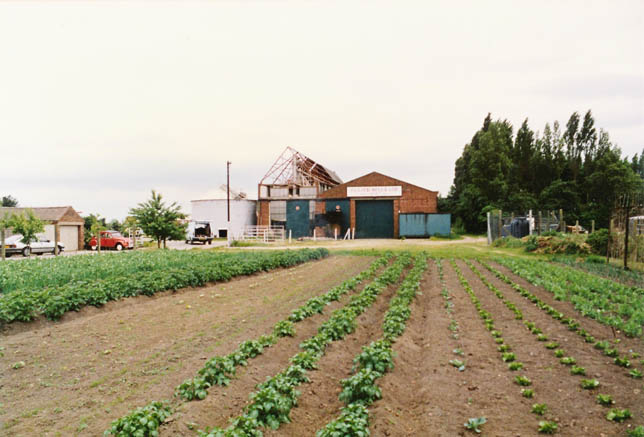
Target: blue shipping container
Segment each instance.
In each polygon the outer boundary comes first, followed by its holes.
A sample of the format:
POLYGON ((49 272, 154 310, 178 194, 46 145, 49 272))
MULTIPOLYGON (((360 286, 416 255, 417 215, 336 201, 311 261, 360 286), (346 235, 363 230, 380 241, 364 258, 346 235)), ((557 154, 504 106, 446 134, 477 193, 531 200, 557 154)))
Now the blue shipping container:
POLYGON ((427 237, 438 234, 448 236, 451 231, 451 214, 434 214, 417 213, 413 214, 399 214, 399 235, 406 237, 427 237))

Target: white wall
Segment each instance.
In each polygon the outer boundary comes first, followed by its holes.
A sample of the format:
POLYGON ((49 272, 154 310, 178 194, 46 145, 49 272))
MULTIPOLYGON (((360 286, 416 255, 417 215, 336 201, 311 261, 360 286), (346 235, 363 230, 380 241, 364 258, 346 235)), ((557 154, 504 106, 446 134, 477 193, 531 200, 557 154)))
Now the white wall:
MULTIPOLYGON (((205 220, 210 221, 213 232, 217 235, 219 229, 227 229, 227 199, 212 199, 210 200, 195 200, 191 201, 191 219, 196 221, 205 220)), ((231 233, 234 239, 240 237, 243 231, 245 225, 256 225, 256 209, 257 201, 253 200, 230 200, 231 229, 231 233)))

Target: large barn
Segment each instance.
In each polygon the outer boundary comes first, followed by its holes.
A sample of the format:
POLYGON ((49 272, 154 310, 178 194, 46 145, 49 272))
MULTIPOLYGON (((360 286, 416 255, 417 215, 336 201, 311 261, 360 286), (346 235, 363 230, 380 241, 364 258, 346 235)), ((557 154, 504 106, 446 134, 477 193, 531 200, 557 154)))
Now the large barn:
POLYGON ((287 148, 259 184, 258 216, 257 223, 261 226, 283 226, 293 238, 317 236, 322 237, 388 238, 411 237, 426 237, 434 234, 450 234, 450 215, 437 213, 437 199, 438 193, 377 172, 373 172, 345 183, 334 172, 291 148, 287 148))

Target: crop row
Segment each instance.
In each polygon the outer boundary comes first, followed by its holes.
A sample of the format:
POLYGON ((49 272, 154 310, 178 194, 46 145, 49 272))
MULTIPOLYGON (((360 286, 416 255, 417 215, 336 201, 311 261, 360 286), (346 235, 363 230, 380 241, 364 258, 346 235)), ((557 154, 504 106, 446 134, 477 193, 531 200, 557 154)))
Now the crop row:
MULTIPOLYGON (((613 363, 618 366, 631 369, 632 365, 630 359, 625 355, 620 356, 617 346, 612 344, 606 339, 597 339, 584 329, 582 327, 580 322, 573 318, 568 317, 523 287, 513 281, 498 270, 492 267, 489 263, 479 260, 481 264, 499 279, 507 284, 523 297, 527 299, 540 309, 565 326, 572 332, 576 333, 583 338, 585 342, 594 344, 595 349, 602 351, 604 355, 613 358, 613 363)), ((642 377, 641 372, 637 369, 633 368, 629 372, 630 377, 638 379, 642 377)), ((632 353, 632 359, 638 357, 637 353, 632 353)))
POLYGON ((341 381, 342 389, 338 398, 346 404, 342 409, 339 416, 317 432, 315 437, 361 437, 370 435, 369 428, 369 413, 367 407, 383 396, 381 390, 375 382, 394 367, 392 345, 404 331, 411 312, 410 305, 418 291, 423 273, 427 267, 427 256, 423 253, 415 255, 413 267, 390 302, 389 309, 384 318, 383 327, 383 338, 363 347, 361 353, 356 356, 354 360, 353 375, 341 381))
MULTIPOLYGON (((459 339, 459 326, 458 322, 453 315, 453 302, 446 285, 443 268, 442 261, 441 259, 436 259, 436 262, 439 274, 439 280, 441 287, 441 295, 445 302, 446 311, 450 319, 448 327, 451 333, 451 338, 455 341, 459 339)), ((451 365, 461 372, 465 370, 466 366, 466 362, 459 358, 454 358, 448 362, 451 365)), ((462 358, 465 354, 462 347, 453 348, 453 353, 462 358)))
POLYGON ((199 286, 216 281, 226 281, 236 276, 285 267, 328 256, 328 250, 320 248, 289 251, 245 254, 244 258, 233 254, 204 257, 198 264, 189 259, 180 267, 155 269, 90 281, 76 281, 63 285, 32 291, 18 290, 0 295, 0 323, 9 323, 15 321, 29 322, 41 314, 50 319, 58 319, 66 312, 79 309, 86 305, 101 306, 107 302, 137 295, 152 295, 160 291, 173 290, 190 286, 199 286))
POLYGON ((74 282, 85 282, 142 272, 181 268, 191 264, 197 265, 210 262, 218 259, 226 259, 231 260, 252 258, 261 259, 264 255, 258 253, 238 252, 234 253, 208 250, 174 251, 150 251, 140 250, 135 251, 116 253, 104 253, 100 255, 87 255, 67 257, 43 258, 26 259, 19 262, 0 263, 0 294, 16 290, 29 291, 35 291, 46 288, 59 286, 74 282))
POLYGON ((258 385, 256 391, 250 395, 250 403, 244 408, 244 413, 233 419, 227 429, 217 428, 200 432, 201 437, 232 437, 241 436, 262 437, 261 427, 276 429, 283 423, 291 422, 289 416, 291 409, 295 407, 300 394, 296 387, 309 380, 307 375, 308 371, 315 369, 318 361, 324 355, 329 344, 342 339, 356 329, 355 321, 358 316, 374 303, 377 297, 387 286, 399 281, 404 269, 411 263, 411 255, 403 252, 394 264, 372 283, 365 286, 359 294, 352 297, 347 305, 333 312, 332 316, 318 328, 318 333, 299 344, 302 351, 291 357, 289 366, 281 372, 258 385))
POLYGON ((504 258, 499 258, 495 260, 507 267, 517 274, 535 285, 542 286, 554 294, 555 299, 571 302, 579 312, 585 316, 595 319, 601 323, 620 329, 629 337, 638 337, 642 335, 642 326, 644 322, 644 289, 636 287, 631 287, 587 273, 573 269, 565 268, 538 261, 504 258))
MULTIPOLYGON (((481 303, 460 269, 455 262, 451 260, 452 265, 462 286, 468 294, 478 313, 482 319, 487 329, 493 337, 502 361, 507 364, 508 370, 513 371, 522 370, 524 366, 522 362, 517 361, 516 355, 512 350, 512 346, 505 341, 500 330, 495 327, 493 318, 490 313, 483 308, 481 303)), ((532 386, 532 381, 525 375, 514 376, 514 382, 521 387, 521 395, 527 398, 534 398, 534 390, 526 387, 532 386)), ((552 421, 543 420, 539 421, 537 429, 539 433, 551 434, 556 432, 558 427, 556 423, 552 421)), ((533 413, 540 416, 544 415, 547 409, 546 404, 534 404, 532 410, 533 413)), ((520 314, 520 310, 515 311, 516 319, 520 314)))
POLYGON ((370 267, 354 277, 347 280, 320 296, 311 298, 299 308, 293 311, 289 317, 276 323, 273 329, 273 334, 261 336, 256 340, 249 340, 242 343, 236 350, 225 356, 216 356, 207 361, 194 378, 185 381, 176 388, 174 401, 152 402, 145 407, 141 407, 113 422, 110 429, 106 430, 105 435, 111 434, 124 437, 129 435, 142 436, 155 436, 160 422, 154 419, 155 411, 160 410, 170 415, 180 400, 204 399, 207 395, 208 389, 214 385, 227 385, 236 372, 236 366, 246 364, 247 360, 256 356, 262 352, 264 348, 270 346, 275 343, 275 337, 289 336, 295 335, 294 322, 298 322, 316 313, 321 313, 328 303, 339 300, 343 295, 355 289, 361 282, 374 276, 378 270, 387 264, 392 257, 392 253, 387 253, 372 263, 370 267), (141 418, 146 418, 145 423, 141 423, 141 418))

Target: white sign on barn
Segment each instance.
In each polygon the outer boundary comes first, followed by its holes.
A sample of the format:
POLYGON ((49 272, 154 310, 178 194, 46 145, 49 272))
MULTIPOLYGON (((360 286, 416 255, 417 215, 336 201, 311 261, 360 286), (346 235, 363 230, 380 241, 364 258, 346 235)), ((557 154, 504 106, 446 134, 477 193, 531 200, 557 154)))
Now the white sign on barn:
POLYGON ((402 186, 358 186, 356 187, 347 187, 347 197, 387 197, 402 196, 402 186))

